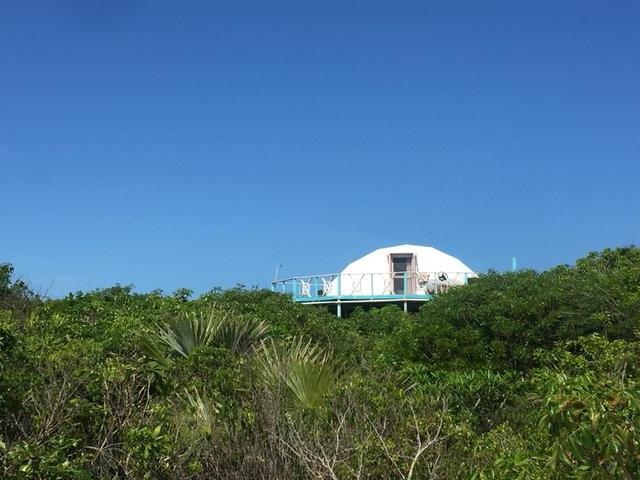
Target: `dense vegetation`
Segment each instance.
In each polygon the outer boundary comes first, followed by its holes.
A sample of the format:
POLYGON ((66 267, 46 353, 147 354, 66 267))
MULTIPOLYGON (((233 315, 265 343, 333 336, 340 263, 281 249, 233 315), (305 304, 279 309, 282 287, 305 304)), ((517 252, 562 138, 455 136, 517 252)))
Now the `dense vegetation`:
POLYGON ((122 286, 55 299, 40 299, 23 283, 12 279, 11 265, 0 265, 0 477, 9 479, 168 478, 186 479, 311 478, 635 479, 640 477, 640 249, 629 247, 590 254, 571 267, 561 266, 544 272, 488 273, 470 285, 443 293, 412 316, 392 307, 357 312, 347 319, 339 319, 318 308, 296 305, 284 296, 261 290, 213 291, 193 300, 188 290, 139 294, 122 286))

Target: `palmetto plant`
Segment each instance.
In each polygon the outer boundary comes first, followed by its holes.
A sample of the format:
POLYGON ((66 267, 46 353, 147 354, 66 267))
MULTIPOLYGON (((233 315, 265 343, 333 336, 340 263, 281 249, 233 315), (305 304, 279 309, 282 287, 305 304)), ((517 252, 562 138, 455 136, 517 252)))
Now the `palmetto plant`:
POLYGON ((189 314, 165 324, 158 331, 158 341, 168 347, 170 351, 185 357, 195 348, 212 345, 224 346, 234 353, 243 354, 250 353, 266 336, 268 332, 268 326, 263 322, 256 319, 235 315, 231 312, 213 309, 206 312, 195 314, 189 314))
POLYGON ((216 332, 221 324, 226 321, 228 317, 228 313, 223 313, 216 311, 212 311, 207 314, 191 314, 167 323, 159 329, 158 335, 161 342, 168 346, 170 350, 185 357, 195 348, 209 345, 213 342, 216 332))
POLYGON ((178 396, 182 402, 184 409, 181 416, 179 413, 174 419, 178 427, 178 431, 183 437, 195 439, 200 438, 211 438, 214 432, 215 427, 219 411, 219 404, 209 397, 205 391, 201 393, 195 386, 192 390, 184 389, 183 393, 178 396))
POLYGON ((336 362, 332 358, 331 353, 323 349, 309 340, 305 342, 302 338, 294 338, 290 344, 278 345, 271 339, 263 341, 258 359, 259 372, 266 383, 275 388, 282 388, 291 403, 304 408, 314 409, 321 405, 325 397, 334 387, 338 370, 336 362))
POLYGON ((216 344, 223 346, 235 353, 242 354, 246 354, 250 353, 266 338, 269 329, 267 324, 254 318, 238 316, 239 317, 227 318, 219 323, 215 331, 214 340, 216 344))

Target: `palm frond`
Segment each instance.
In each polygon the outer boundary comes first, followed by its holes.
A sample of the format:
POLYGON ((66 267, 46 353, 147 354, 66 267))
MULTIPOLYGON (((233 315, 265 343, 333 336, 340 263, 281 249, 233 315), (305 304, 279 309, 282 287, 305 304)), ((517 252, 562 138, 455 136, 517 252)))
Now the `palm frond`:
POLYGON ((191 314, 173 321, 165 324, 158 332, 160 341, 164 343, 173 351, 181 355, 186 357, 194 348, 211 344, 220 325, 227 318, 226 314, 222 314, 218 311, 212 311, 209 315, 199 314, 191 314))
POLYGON ((296 338, 287 346, 277 346, 273 340, 262 342, 261 355, 258 360, 260 373, 264 381, 273 387, 283 387, 291 403, 306 409, 314 409, 320 406, 334 387, 337 376, 337 365, 332 359, 330 353, 310 341, 305 341, 301 338, 296 338))
POLYGON ((148 336, 139 339, 138 343, 143 353, 151 360, 154 372, 164 376, 171 367, 173 363, 171 359, 166 356, 166 351, 159 345, 157 337, 152 336, 148 336))
POLYGON ((215 342, 227 348, 234 353, 244 354, 248 353, 266 337, 268 332, 268 327, 266 323, 251 318, 237 317, 221 323, 220 323, 216 332, 215 337, 215 342))
POLYGON ((196 440, 203 438, 210 438, 213 436, 219 411, 219 404, 209 397, 206 392, 201 392, 195 387, 190 391, 185 388, 182 393, 178 395, 183 406, 181 409, 182 413, 176 416, 175 420, 178 425, 178 431, 182 436, 196 440))
POLYGON ((235 315, 231 312, 215 308, 199 314, 191 314, 167 323, 158 330, 158 340, 165 344, 171 351, 186 357, 194 348, 211 345, 219 345, 227 348, 234 353, 243 354, 249 353, 267 336, 268 327, 265 322, 250 318, 235 315))

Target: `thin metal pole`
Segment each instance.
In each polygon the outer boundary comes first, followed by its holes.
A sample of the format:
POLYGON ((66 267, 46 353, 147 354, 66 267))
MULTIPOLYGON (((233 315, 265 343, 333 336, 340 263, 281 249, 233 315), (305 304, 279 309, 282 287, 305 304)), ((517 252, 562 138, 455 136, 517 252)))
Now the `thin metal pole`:
POLYGON ((275 269, 274 276, 274 282, 276 282, 278 277, 280 267, 284 266, 282 264, 278 264, 275 269))

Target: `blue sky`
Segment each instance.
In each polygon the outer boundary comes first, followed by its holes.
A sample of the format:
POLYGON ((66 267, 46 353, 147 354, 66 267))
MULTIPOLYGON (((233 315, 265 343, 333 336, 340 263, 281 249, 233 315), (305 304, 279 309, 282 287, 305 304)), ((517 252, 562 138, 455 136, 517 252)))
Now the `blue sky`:
POLYGON ((475 270, 508 269, 514 254, 522 267, 542 268, 573 261, 587 251, 640 242, 640 3, 564 1, 416 2, 329 1, 325 2, 200 2, 64 0, 42 1, 15 0, 0 3, 0 261, 8 261, 37 289, 55 295, 133 282, 139 291, 188 287, 200 292, 216 286, 268 284, 278 263, 284 276, 339 271, 347 262, 378 247, 402 243, 429 244, 459 257, 475 270))

